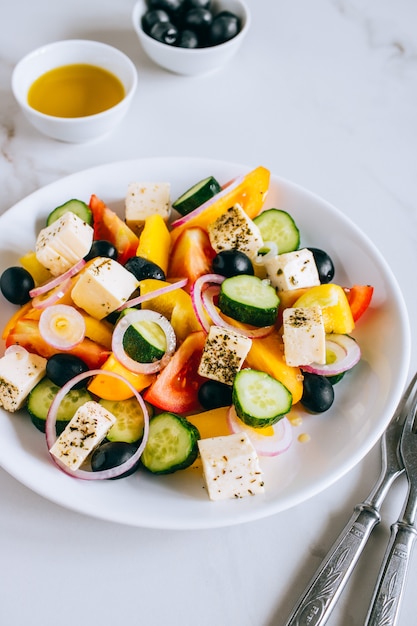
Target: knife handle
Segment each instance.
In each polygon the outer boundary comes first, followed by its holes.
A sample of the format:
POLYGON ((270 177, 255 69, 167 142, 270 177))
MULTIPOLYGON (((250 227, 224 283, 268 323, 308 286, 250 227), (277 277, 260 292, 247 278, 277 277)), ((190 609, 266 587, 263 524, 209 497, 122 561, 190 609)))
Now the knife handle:
POLYGON ((399 608, 413 545, 417 537, 417 530, 410 524, 401 521, 391 525, 391 538, 385 554, 369 611, 366 619, 365 626, 393 626, 397 623, 399 608))
POLYGON ((381 518, 378 510, 369 504, 361 503, 355 507, 354 513, 325 558, 297 604, 285 626, 317 626, 325 624, 351 573, 356 564, 372 530, 381 518))

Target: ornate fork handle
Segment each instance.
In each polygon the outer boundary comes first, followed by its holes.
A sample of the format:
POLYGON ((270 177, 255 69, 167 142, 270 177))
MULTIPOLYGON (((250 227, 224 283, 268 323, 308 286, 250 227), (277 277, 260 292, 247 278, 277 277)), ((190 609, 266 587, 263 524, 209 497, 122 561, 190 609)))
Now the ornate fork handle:
POLYGON ((365 626, 394 626, 397 621, 402 594, 406 577, 412 549, 417 536, 417 532, 414 526, 403 521, 399 521, 391 526, 391 538, 385 556, 380 576, 378 580, 372 604, 365 622, 365 626))
POLYGON ((374 527, 380 520, 379 508, 365 502, 356 506, 352 516, 336 541, 289 618, 285 626, 316 626, 323 625, 329 616, 361 554, 364 547, 374 527))

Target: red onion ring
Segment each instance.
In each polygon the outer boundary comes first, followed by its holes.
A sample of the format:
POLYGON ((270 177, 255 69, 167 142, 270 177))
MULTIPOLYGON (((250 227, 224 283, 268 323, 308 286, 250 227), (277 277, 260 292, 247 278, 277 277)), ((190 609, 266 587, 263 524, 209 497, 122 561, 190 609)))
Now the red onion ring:
POLYGON ((300 366, 302 370, 311 373, 327 376, 332 376, 340 374, 349 370, 358 363, 361 357, 361 350, 359 344, 353 338, 348 335, 332 333, 326 336, 326 352, 331 351, 335 354, 336 358, 334 362, 327 364, 312 363, 307 365, 300 366))
POLYGON ((211 198, 201 205, 186 215, 176 220, 171 223, 171 227, 174 229, 187 223, 192 219, 198 215, 227 194, 234 189, 244 180, 244 176, 240 176, 236 178, 229 184, 211 198))
POLYGON ((129 381, 117 373, 105 370, 97 369, 84 372, 76 376, 69 381, 59 390, 52 403, 49 409, 46 421, 45 428, 47 446, 49 451, 57 439, 55 429, 58 410, 61 402, 64 397, 72 388, 75 385, 86 378, 97 375, 105 375, 114 377, 124 382, 133 392, 142 410, 144 418, 144 429, 142 441, 134 455, 119 466, 105 470, 101 470, 96 472, 83 470, 72 470, 61 462, 51 454, 50 455, 53 461, 63 472, 72 477, 87 480, 102 480, 114 478, 123 474, 131 469, 138 461, 147 443, 149 432, 149 413, 146 404, 139 393, 129 381))
POLYGON ((220 284, 224 281, 225 277, 218 274, 207 274, 199 277, 194 283, 191 288, 191 293, 190 293, 195 314, 203 330, 207 333, 209 332, 210 324, 207 318, 202 299, 202 292, 205 287, 210 284, 220 284))
POLYGON ((29 291, 29 296, 32 298, 42 295, 59 285, 66 280, 70 278, 76 274, 85 266, 86 262, 84 259, 80 259, 79 261, 66 271, 62 274, 41 285, 29 291))
POLYGON ((221 316, 216 307, 213 301, 213 297, 219 292, 213 287, 208 289, 202 293, 202 299, 204 307, 215 325, 241 334, 249 338, 253 339, 265 337, 271 333, 274 328, 274 325, 252 329, 244 328, 227 323, 221 316))
POLYGON ((81 342, 85 336, 85 322, 83 317, 79 311, 72 306, 63 304, 57 304, 44 309, 41 314, 39 320, 39 331, 43 339, 52 347, 62 350, 70 350, 81 342), (64 320, 64 324, 60 324, 60 319, 64 320))
POLYGON ((262 434, 262 429, 256 429, 246 425, 237 416, 234 406, 232 405, 229 410, 227 416, 228 425, 232 433, 246 432, 254 447, 258 455, 272 457, 283 453, 289 448, 293 440, 293 436, 292 427, 289 421, 285 416, 272 426, 274 433, 273 435, 262 434))
POLYGON ((39 295, 33 298, 32 303, 33 308, 40 310, 47 308, 47 307, 55 304, 58 300, 66 295, 72 286, 72 282, 70 276, 60 284, 55 287, 56 288, 51 289, 49 293, 39 295))
POLYGON ((134 309, 122 317, 117 323, 113 332, 112 339, 112 350, 116 359, 123 365, 132 372, 149 374, 157 372, 164 368, 168 363, 176 347, 176 337, 175 332, 169 321, 163 316, 155 311, 143 309, 134 309), (123 338, 126 331, 129 326, 133 323, 145 320, 157 323, 161 328, 165 334, 167 346, 164 356, 159 360, 149 363, 141 363, 136 361, 127 355, 123 346, 123 338))
POLYGON ((174 283, 165 286, 143 295, 137 297, 127 301, 121 306, 116 311, 121 311, 127 308, 133 307, 157 297, 165 294, 172 291, 185 287, 188 282, 188 278, 184 278, 179 280, 174 283))

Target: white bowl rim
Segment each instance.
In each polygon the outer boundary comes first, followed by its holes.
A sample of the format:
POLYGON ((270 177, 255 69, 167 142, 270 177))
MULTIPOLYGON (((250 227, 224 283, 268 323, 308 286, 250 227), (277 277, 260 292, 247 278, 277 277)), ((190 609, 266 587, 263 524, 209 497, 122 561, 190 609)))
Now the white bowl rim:
MULTIPOLYGON (((47 120, 66 125, 99 119, 106 117, 125 105, 133 96, 136 90, 138 81, 136 68, 132 60, 123 52, 119 49, 109 44, 95 40, 83 39, 62 39, 42 45, 28 53, 18 61, 13 70, 11 80, 13 93, 19 105, 28 113, 33 116, 43 120, 47 120), (29 61, 34 57, 42 54, 46 54, 51 50, 64 45, 83 46, 89 46, 90 48, 105 49, 113 54, 117 54, 123 61, 131 74, 131 83, 122 100, 115 105, 101 112, 86 116, 69 118, 49 115, 36 110, 28 104, 27 99, 21 97, 16 87, 16 78, 23 65, 29 61)), ((64 64, 57 63, 56 68, 64 64)))
POLYGON ((144 5, 146 8, 146 0, 137 0, 133 8, 132 17, 134 28, 138 35, 148 42, 152 42, 160 50, 169 48, 177 52, 174 53, 192 56, 205 56, 211 51, 225 50, 236 43, 245 36, 249 28, 251 21, 251 14, 248 6, 244 0, 235 0, 242 8, 244 15, 244 22, 240 31, 232 38, 222 43, 213 46, 209 46, 198 48, 187 48, 176 46, 170 46, 153 38, 144 31, 141 25, 141 19, 136 19, 142 16, 141 10, 144 5))

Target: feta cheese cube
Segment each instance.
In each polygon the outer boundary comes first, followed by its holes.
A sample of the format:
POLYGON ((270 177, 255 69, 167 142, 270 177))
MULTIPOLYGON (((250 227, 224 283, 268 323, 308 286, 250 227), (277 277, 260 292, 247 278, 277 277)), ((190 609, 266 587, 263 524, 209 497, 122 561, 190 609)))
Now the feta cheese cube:
POLYGON ((263 244, 261 233, 257 225, 252 221, 239 204, 236 204, 216 219, 213 223, 208 225, 208 230, 211 246, 218 253, 224 250, 236 249, 246 254, 252 259, 256 257, 259 249, 263 244))
POLYGON ((231 498, 242 498, 246 496, 264 493, 264 481, 257 454, 246 433, 238 433, 229 435, 198 440, 198 445, 203 468, 204 479, 210 499, 215 501, 231 498))
POLYGON ((311 251, 307 249, 302 249, 296 251, 278 255, 265 263, 267 275, 271 282, 279 291, 284 290, 291 290, 320 285, 320 279, 314 257, 311 251))
POLYGON ((10 412, 14 412, 20 409, 23 405, 28 395, 36 385, 45 375, 47 359, 37 355, 30 353, 22 347, 18 346, 13 346, 8 349, 0 360, 0 405, 6 410, 10 412))
POLYGON ((322 364, 326 363, 326 350, 325 331, 321 308, 318 306, 313 307, 304 307, 288 308, 283 311, 283 330, 284 352, 286 363, 291 366, 307 365, 314 362, 322 364))
POLYGON ((102 319, 125 303, 138 286, 139 282, 134 275, 113 259, 108 258, 98 257, 85 269, 76 282, 71 292, 71 296, 75 304, 84 310, 90 315, 98 320, 102 319))
POLYGON ((167 222, 170 215, 170 183, 141 183, 135 182, 129 184, 125 201, 125 219, 126 223, 138 236, 142 230, 147 217, 154 214, 159 214, 167 222))
POLYGON ((57 276, 63 273, 84 257, 90 250, 93 240, 94 229, 74 213, 69 211, 50 225, 41 230, 37 238, 35 250, 36 257, 40 264, 49 270, 53 276, 57 276))
POLYGON ((223 328, 219 326, 212 325, 207 336, 203 352, 198 369, 198 373, 202 376, 225 384, 232 385, 236 373, 240 370, 245 359, 251 347, 252 343, 251 339, 231 330, 223 328))
POLYGON ((77 409, 72 419, 50 449, 50 453, 52 454, 70 469, 75 470, 79 468, 88 456, 105 437, 113 424, 116 422, 116 417, 96 401, 88 401, 77 409))

